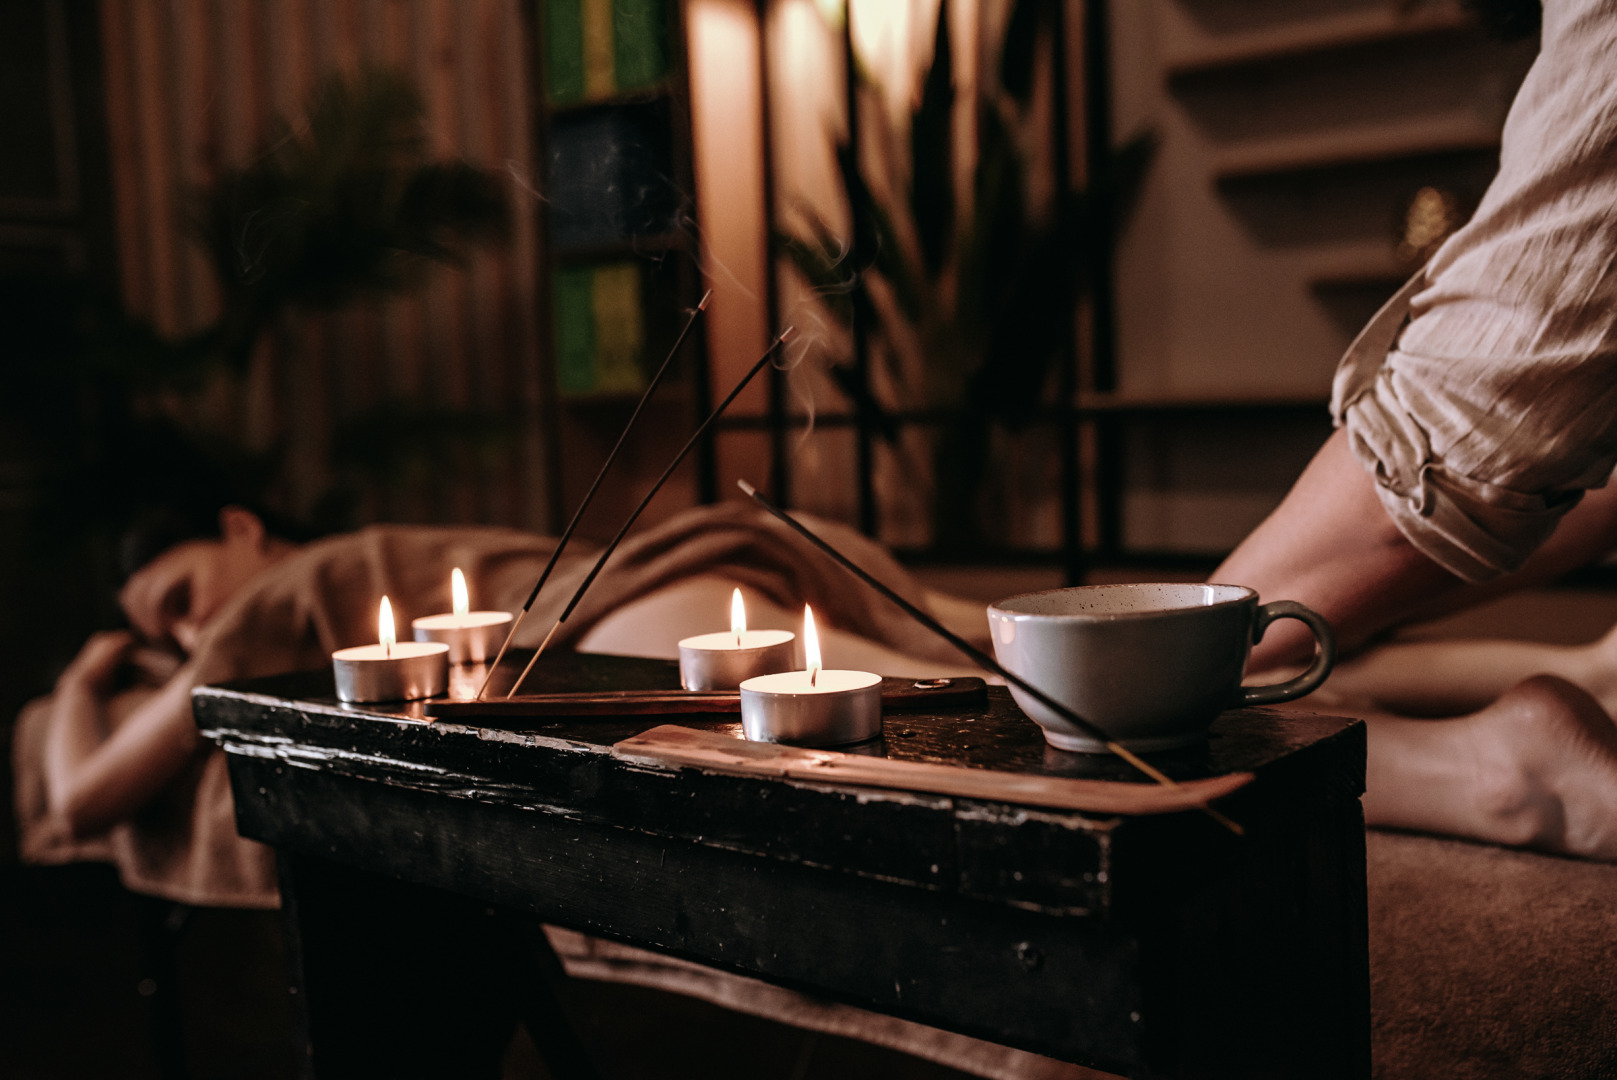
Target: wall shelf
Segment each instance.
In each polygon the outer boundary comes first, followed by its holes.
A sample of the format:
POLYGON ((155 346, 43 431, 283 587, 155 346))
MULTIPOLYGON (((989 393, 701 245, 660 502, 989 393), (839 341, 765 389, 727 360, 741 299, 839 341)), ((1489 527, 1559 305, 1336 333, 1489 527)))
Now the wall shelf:
POLYGON ((1103 550, 1210 549, 1234 543, 1280 501, 1329 429, 1325 395, 1341 352, 1409 276, 1397 253, 1413 200, 1424 187, 1442 188, 1462 207, 1474 206, 1495 174, 1510 98, 1532 61, 1531 42, 1503 44, 1485 34, 1464 0, 1112 0, 1106 6, 1118 23, 1119 112, 1127 128, 1153 126, 1163 143, 1143 206, 1151 222, 1124 235, 1120 248, 1119 367, 1126 393, 1085 395, 1077 409, 1095 434, 1095 512, 1103 550))
POLYGON ((1483 125, 1474 115, 1460 118, 1427 118, 1393 127, 1381 126, 1311 133, 1228 149, 1215 157, 1213 169, 1214 179, 1220 184, 1369 163, 1379 163, 1466 152, 1497 151, 1501 140, 1497 127, 1483 125))
POLYGON ((1175 80, 1220 70, 1382 42, 1460 32, 1474 28, 1474 23, 1457 3, 1447 2, 1403 10, 1391 5, 1371 10, 1354 12, 1292 24, 1224 36, 1170 57, 1165 64, 1165 77, 1175 80))

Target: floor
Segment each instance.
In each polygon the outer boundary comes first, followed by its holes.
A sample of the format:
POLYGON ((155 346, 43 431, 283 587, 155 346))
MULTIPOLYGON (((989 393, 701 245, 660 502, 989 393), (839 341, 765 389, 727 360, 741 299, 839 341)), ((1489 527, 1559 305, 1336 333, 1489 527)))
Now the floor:
MULTIPOLYGON (((8 867, 0 872, 0 1076, 12 1080, 156 1080, 163 1077, 153 1032, 154 1008, 159 998, 143 943, 163 932, 174 907, 128 894, 104 866, 8 867)), ((650 1080, 966 1080, 963 1073, 888 1050, 745 1016, 688 998, 633 987, 577 982, 568 991, 567 1007, 604 1077, 650 1080)), ((199 1080, 278 1080, 296 1075, 291 1009, 278 913, 199 909, 179 934, 179 971, 165 989, 178 994, 186 1075, 199 1080)), ((550 1076, 525 1032, 519 1031, 506 1056, 506 1080, 546 1080, 550 1076)))

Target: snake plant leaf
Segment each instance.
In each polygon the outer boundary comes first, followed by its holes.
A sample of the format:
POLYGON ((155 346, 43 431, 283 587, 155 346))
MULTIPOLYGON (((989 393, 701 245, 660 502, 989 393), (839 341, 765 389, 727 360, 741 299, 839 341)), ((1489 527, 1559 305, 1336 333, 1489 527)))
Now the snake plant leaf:
MULTIPOLYGON (((921 317, 925 288, 916 269, 907 257, 891 213, 874 195, 865 182, 858 163, 845 141, 836 146, 837 162, 854 225, 849 254, 852 272, 858 275, 874 270, 886 279, 906 319, 915 320, 921 317)), ((875 312, 861 284, 850 293, 850 299, 866 326, 877 326, 875 312)))
POLYGON ((979 158, 974 180, 973 212, 961 244, 958 265, 958 290, 955 315, 961 337, 973 353, 982 352, 1002 296, 1012 285, 1007 269, 1016 265, 1026 225, 1024 167, 1010 132, 995 109, 984 109, 979 122, 979 158))
POLYGON ((1035 417, 1052 369, 1071 330, 1069 320, 1079 292, 1110 259, 1114 237, 1132 213, 1156 144, 1153 135, 1147 134, 1134 138, 1118 150, 1089 187, 1063 198, 1053 226, 1029 233, 1026 242, 1000 283, 981 369, 971 386, 970 403, 1014 431, 1035 417))
POLYGON ((1135 213, 1145 185, 1145 178, 1155 157, 1159 143, 1156 133, 1148 130, 1136 135, 1116 150, 1090 189, 1104 200, 1109 217, 1119 227, 1129 221, 1135 213))
POLYGON ((1019 105, 1026 107, 1031 101, 1033 86, 1034 61, 1043 8, 1048 0, 1015 0, 1007 25, 1001 49, 999 68, 1000 83, 1019 105))
POLYGON ((864 179, 855 152, 848 142, 839 140, 834 151, 841 181, 852 219, 852 233, 849 243, 849 252, 856 269, 861 271, 869 266, 880 246, 880 238, 876 235, 872 221, 879 204, 864 179))
POLYGON ((949 0, 941 0, 938 9, 932 59, 924 78, 920 103, 913 115, 910 134, 911 150, 911 177, 910 208, 927 274, 935 279, 944 268, 954 231, 955 211, 953 117, 955 95, 951 45, 948 24, 949 0))
POLYGON ((921 270, 907 252, 893 218, 884 207, 878 205, 870 209, 872 231, 877 238, 877 248, 870 267, 886 280, 903 315, 911 322, 922 318, 929 286, 921 270))

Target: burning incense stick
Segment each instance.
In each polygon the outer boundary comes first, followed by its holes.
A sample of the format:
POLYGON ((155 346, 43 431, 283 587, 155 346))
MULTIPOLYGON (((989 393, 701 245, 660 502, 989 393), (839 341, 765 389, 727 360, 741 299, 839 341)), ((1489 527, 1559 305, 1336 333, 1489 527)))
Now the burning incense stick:
POLYGON ((663 363, 652 377, 619 437, 556 545, 543 571, 506 636, 496 656, 489 667, 475 697, 482 698, 492 677, 522 622, 542 590, 592 500, 641 413, 672 364, 697 320, 704 314, 712 293, 709 289, 703 296, 674 342, 663 363))
POLYGON ((769 362, 793 332, 793 327, 788 327, 778 335, 757 361, 699 427, 657 480, 603 551, 586 577, 529 662, 505 696, 508 700, 514 695, 548 645, 552 637, 571 614, 640 515, 702 437, 750 382, 769 362))
MULTIPOLYGON (((940 636, 981 666, 1001 676, 1060 715, 1091 738, 1104 744, 1108 750, 1160 785, 1173 789, 1181 789, 1179 784, 1115 740, 1093 723, 1081 717, 1072 709, 1003 667, 994 658, 946 628, 933 617, 914 605, 858 566, 817 535, 763 497, 753 486, 744 480, 737 480, 738 487, 764 509, 795 531, 925 627, 940 636)), ((1237 835, 1245 834, 1241 826, 1205 803, 1201 808, 1216 821, 1237 835)))

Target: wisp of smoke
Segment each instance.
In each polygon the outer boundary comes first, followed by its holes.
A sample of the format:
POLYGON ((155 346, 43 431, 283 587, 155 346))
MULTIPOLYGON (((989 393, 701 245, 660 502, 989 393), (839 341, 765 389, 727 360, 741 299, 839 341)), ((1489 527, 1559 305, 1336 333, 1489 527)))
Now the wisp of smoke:
POLYGON ((549 201, 540 191, 536 189, 514 160, 508 158, 504 164, 506 171, 516 186, 530 195, 537 201, 548 205, 549 201))

